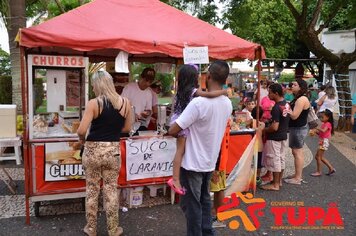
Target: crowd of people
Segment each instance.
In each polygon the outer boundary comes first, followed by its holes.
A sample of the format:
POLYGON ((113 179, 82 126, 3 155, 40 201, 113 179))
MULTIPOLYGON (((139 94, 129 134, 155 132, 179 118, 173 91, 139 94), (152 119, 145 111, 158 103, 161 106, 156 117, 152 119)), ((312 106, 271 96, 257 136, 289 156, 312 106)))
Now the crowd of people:
MULTIPOLYGON (((337 102, 336 98, 335 89, 329 85, 325 85, 321 86, 319 91, 302 79, 298 79, 286 86, 268 81, 261 80, 259 98, 256 91, 252 98, 250 93, 245 93, 244 97, 242 93, 232 93, 232 96, 240 96, 241 101, 236 109, 247 113, 248 119, 255 120, 259 117, 256 128, 259 139, 259 151, 258 160, 257 183, 262 189, 278 191, 282 183, 281 179, 285 165, 285 153, 287 146, 287 134, 289 134, 289 146, 294 157, 295 173, 291 176, 284 179, 285 183, 299 185, 303 182, 302 175, 304 160, 303 148, 304 142, 309 130, 308 121, 309 110, 313 108, 320 118, 321 126, 310 130, 310 135, 314 136, 318 133, 319 141, 319 148, 315 156, 316 158, 318 167, 316 172, 310 175, 317 177, 321 176, 321 163, 325 163, 329 170, 328 175, 335 174, 335 169, 326 159, 324 153, 328 148, 329 144, 329 140, 334 128, 333 119, 334 108, 337 102), (259 109, 261 113, 257 117, 257 99, 259 99, 259 109), (267 170, 265 175, 261 177, 261 169, 263 168, 267 170)), ((252 121, 246 123, 250 124, 257 123, 252 121)))
MULTIPOLYGON (((332 86, 322 87, 318 94, 314 88, 309 88, 304 80, 298 79, 285 87, 265 80, 261 81, 260 92, 238 93, 233 91, 231 85, 224 89, 229 72, 229 65, 223 61, 215 61, 209 67, 206 79, 208 92, 198 89, 198 69, 192 65, 180 66, 177 81, 178 88, 175 96, 169 134, 177 137, 177 149, 173 163, 173 178, 167 182, 180 196, 180 204, 186 218, 187 226, 187 235, 214 235, 213 225, 212 208, 216 209, 221 205, 224 195, 226 175, 220 163, 224 161, 219 158, 222 150, 220 145, 231 117, 236 110, 246 112, 250 125, 255 127, 259 146, 257 183, 265 190, 278 191, 282 185, 283 172, 285 168, 285 152, 287 148, 287 133, 289 133, 289 145, 294 156, 295 174, 284 179, 285 183, 298 185, 302 184, 302 174, 304 158, 302 150, 305 138, 308 134, 308 116, 310 109, 316 109, 323 125, 312 130, 311 135, 319 134, 319 147, 316 154, 317 170, 310 175, 317 177, 322 176, 322 163, 328 167, 328 175, 335 174, 335 169, 325 157, 325 152, 328 148, 330 136, 333 132, 333 108, 336 102, 335 90, 332 86), (214 207, 211 206, 210 191, 214 191, 214 207), (262 168, 268 170, 264 176, 260 177, 262 168), (260 105, 258 110, 256 106, 258 100, 260 105)), ((105 71, 98 71, 91 77, 93 89, 96 97, 88 102, 81 122, 77 132, 84 146, 82 161, 86 174, 86 215, 87 223, 83 231, 88 235, 96 235, 97 224, 98 199, 100 191, 100 181, 102 179, 107 220, 108 235, 121 235, 124 231, 119 225, 118 212, 117 179, 121 163, 119 139, 130 131, 134 122, 139 122, 141 131, 147 129, 151 119, 157 117, 157 95, 161 87, 154 82, 156 73, 154 69, 147 68, 142 71, 140 81, 130 83, 125 87, 121 96, 116 93, 112 77, 105 71)))

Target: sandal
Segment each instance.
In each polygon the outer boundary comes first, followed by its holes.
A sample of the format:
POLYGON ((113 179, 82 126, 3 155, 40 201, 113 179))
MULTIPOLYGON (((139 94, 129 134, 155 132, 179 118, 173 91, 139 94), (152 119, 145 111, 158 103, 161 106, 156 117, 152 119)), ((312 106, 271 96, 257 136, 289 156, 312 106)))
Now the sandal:
POLYGON ((117 229, 116 234, 115 232, 114 236, 119 236, 123 234, 123 228, 119 226, 117 229))
POLYGON ((171 188, 172 189, 178 194, 181 195, 185 195, 186 191, 186 189, 184 188, 178 189, 180 188, 178 188, 174 185, 173 180, 171 177, 167 182, 167 183, 171 188))
POLYGON ((326 175, 330 176, 334 174, 335 172, 336 174, 336 169, 333 169, 333 170, 327 173, 326 175))
POLYGON ((320 177, 323 175, 321 173, 315 172, 316 173, 311 173, 310 176, 315 177, 320 177))
POLYGON ((96 236, 97 235, 96 231, 92 228, 91 228, 86 225, 83 230, 86 235, 91 236, 96 236))
POLYGON ((288 183, 288 184, 301 185, 302 180, 297 180, 293 178, 291 179, 284 179, 284 182, 288 183))
MULTIPOLYGON (((259 185, 261 186, 264 186, 269 184, 273 184, 273 181, 268 181, 270 182, 263 182, 259 185)), ((281 188, 283 184, 282 183, 282 179, 279 185, 281 188)))

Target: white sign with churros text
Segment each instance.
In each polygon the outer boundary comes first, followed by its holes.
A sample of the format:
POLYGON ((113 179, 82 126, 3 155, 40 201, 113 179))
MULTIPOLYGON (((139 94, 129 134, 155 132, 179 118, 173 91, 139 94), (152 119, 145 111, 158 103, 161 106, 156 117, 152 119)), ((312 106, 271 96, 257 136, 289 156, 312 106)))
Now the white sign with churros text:
POLYGON ((45 157, 46 155, 45 163, 45 181, 58 181, 78 179, 84 179, 85 175, 80 154, 80 150, 76 149, 74 145, 70 142, 60 142, 56 143, 45 143, 45 157))

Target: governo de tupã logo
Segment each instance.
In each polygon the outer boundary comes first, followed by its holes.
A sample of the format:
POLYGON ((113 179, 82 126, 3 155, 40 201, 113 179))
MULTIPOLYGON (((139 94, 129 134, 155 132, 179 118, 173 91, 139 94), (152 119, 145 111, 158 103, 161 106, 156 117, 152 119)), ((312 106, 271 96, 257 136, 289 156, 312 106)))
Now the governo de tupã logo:
MULTIPOLYGON (((275 230, 282 229, 323 229, 327 230, 338 229, 344 229, 344 223, 339 211, 336 203, 329 203, 327 209, 317 206, 304 206, 304 202, 280 201, 282 202, 271 202, 270 213, 274 219, 274 225, 270 228, 275 230)), ((225 221, 228 222, 229 228, 235 230, 239 228, 242 224, 246 231, 256 231, 260 226, 260 218, 266 216, 265 213, 267 202, 262 198, 254 198, 252 193, 243 194, 238 192, 224 198, 224 205, 218 208, 217 218, 221 221, 225 221), (246 211, 240 209, 241 205, 241 200, 246 206, 246 211)))

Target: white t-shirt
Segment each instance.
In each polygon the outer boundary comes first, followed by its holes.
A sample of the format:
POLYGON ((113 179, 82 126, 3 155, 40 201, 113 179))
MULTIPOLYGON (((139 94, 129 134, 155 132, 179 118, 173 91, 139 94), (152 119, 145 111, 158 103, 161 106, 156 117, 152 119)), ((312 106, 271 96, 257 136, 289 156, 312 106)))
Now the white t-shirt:
MULTIPOLYGON (((152 111, 152 95, 150 87, 144 90, 141 90, 136 82, 131 82, 125 86, 121 95, 129 99, 131 103, 131 105, 135 107, 135 113, 138 114, 142 113, 146 110, 148 110, 152 111)), ((149 123, 149 117, 142 122, 141 121, 141 125, 147 127, 149 123)))
POLYGON ((150 88, 152 95, 152 106, 154 106, 158 105, 158 96, 156 92, 155 92, 151 89, 150 88))
POLYGON ((314 102, 318 102, 326 93, 324 91, 320 91, 318 94, 318 99, 314 102))
POLYGON ((189 128, 190 133, 187 137, 186 141, 184 157, 181 164, 184 169, 197 172, 209 172, 214 170, 219 153, 222 140, 226 127, 227 122, 232 112, 232 105, 230 100, 225 96, 221 96, 214 98, 210 98, 198 97, 193 99, 184 110, 183 112, 175 122, 183 129, 189 128))
MULTIPOLYGON (((269 89, 265 88, 260 87, 260 99, 259 100, 261 104, 262 99, 267 96, 268 96, 268 90, 269 89)), ((256 90, 254 94, 257 96, 257 91, 259 90, 256 90)))
POLYGON ((337 100, 336 98, 332 99, 329 99, 327 96, 324 100, 322 105, 321 106, 320 105, 319 112, 322 112, 326 110, 327 109, 331 111, 332 112, 333 112, 335 104, 336 104, 337 100))
POLYGON ((245 108, 241 111, 247 113, 247 118, 248 120, 252 120, 253 118, 250 111, 247 110, 247 108, 245 108))

